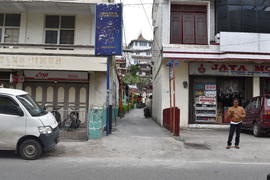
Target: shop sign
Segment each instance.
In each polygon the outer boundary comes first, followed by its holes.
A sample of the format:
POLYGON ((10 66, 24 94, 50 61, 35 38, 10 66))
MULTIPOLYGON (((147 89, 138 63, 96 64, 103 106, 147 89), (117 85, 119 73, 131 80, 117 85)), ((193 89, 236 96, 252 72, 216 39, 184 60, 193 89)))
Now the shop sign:
POLYGON ((23 83, 24 81, 24 76, 20 75, 15 75, 11 73, 10 74, 10 83, 23 83))
POLYGON ((216 103, 216 99, 217 98, 213 97, 199 96, 199 103, 206 104, 215 104, 216 103))
POLYGON ((190 63, 189 67, 190 73, 190 74, 197 75, 214 75, 233 76, 249 76, 266 77, 270 77, 270 63, 269 65, 263 64, 238 64, 208 63, 190 63))
POLYGON ((206 84, 205 86, 205 90, 211 91, 215 91, 216 89, 216 85, 214 84, 206 84))
POLYGON ((205 96, 208 97, 216 97, 216 91, 205 91, 205 96))
POLYGON ((101 56, 122 55, 122 4, 100 4, 96 5, 96 27, 95 48, 95 55, 101 56))
POLYGON ((58 71, 24 71, 25 80, 26 79, 44 80, 72 80, 87 81, 88 79, 88 73, 86 72, 76 72, 58 71))

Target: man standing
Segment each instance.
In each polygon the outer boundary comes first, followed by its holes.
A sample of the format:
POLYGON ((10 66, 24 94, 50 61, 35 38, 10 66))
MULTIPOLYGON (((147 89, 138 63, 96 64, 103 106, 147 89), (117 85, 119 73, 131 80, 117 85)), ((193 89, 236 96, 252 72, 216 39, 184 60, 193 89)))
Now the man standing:
POLYGON ((234 99, 233 102, 233 106, 228 109, 228 118, 229 118, 231 122, 230 123, 230 130, 226 148, 229 149, 230 149, 232 144, 231 142, 233 138, 234 133, 236 130, 235 144, 235 148, 238 149, 240 148, 239 144, 240 140, 240 134, 242 123, 243 118, 245 118, 246 114, 244 108, 240 106, 239 105, 239 101, 238 99, 234 99))

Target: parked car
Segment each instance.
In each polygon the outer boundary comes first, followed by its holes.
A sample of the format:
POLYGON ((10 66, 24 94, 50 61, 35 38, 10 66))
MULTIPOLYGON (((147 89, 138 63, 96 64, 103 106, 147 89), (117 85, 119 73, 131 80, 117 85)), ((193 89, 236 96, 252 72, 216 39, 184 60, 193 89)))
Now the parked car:
POLYGON ((270 95, 263 95, 265 96, 260 96, 252 98, 251 100, 247 102, 245 107, 246 115, 246 116, 243 121, 243 128, 252 130, 255 137, 256 136, 260 136, 264 134, 264 133, 268 133, 270 130, 270 95))
POLYGON ((11 89, 4 88, 0 88, 0 150, 15 150, 23 159, 32 160, 39 158, 42 153, 47 151, 53 149, 59 140, 59 131, 58 124, 54 116, 46 111, 37 104, 26 91, 11 89))

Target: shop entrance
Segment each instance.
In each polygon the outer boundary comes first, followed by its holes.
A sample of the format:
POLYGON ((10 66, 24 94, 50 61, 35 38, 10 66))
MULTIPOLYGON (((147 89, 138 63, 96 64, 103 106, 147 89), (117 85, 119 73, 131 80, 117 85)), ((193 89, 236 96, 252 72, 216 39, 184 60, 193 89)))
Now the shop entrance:
POLYGON ((225 119, 225 115, 229 107, 232 106, 232 102, 234 98, 239 98, 240 105, 244 105, 246 101, 252 98, 252 78, 248 77, 229 77, 197 76, 190 76, 191 103, 190 108, 191 108, 190 119, 190 123, 219 123, 219 124, 229 122, 225 119))
POLYGON ((89 83, 80 83, 76 82, 72 83, 68 82, 60 82, 56 83, 48 82, 24 82, 24 90, 28 92, 36 101, 39 104, 43 107, 46 105, 48 111, 52 112, 61 123, 59 123, 61 132, 60 137, 67 139, 85 139, 87 136, 87 123, 88 101, 89 83), (80 122, 79 126, 75 128, 66 128, 65 122, 69 121, 72 114, 76 114, 80 122))

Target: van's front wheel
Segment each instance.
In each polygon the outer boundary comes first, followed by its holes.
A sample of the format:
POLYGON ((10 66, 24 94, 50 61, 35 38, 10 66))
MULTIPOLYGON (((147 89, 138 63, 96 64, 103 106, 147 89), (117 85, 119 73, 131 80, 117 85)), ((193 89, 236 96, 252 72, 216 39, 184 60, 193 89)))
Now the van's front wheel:
POLYGON ((41 144, 37 141, 33 139, 28 139, 24 141, 23 141, 20 146, 19 148, 19 152, 22 158, 26 160, 33 160, 37 159, 41 156, 42 152, 42 149, 41 144))

